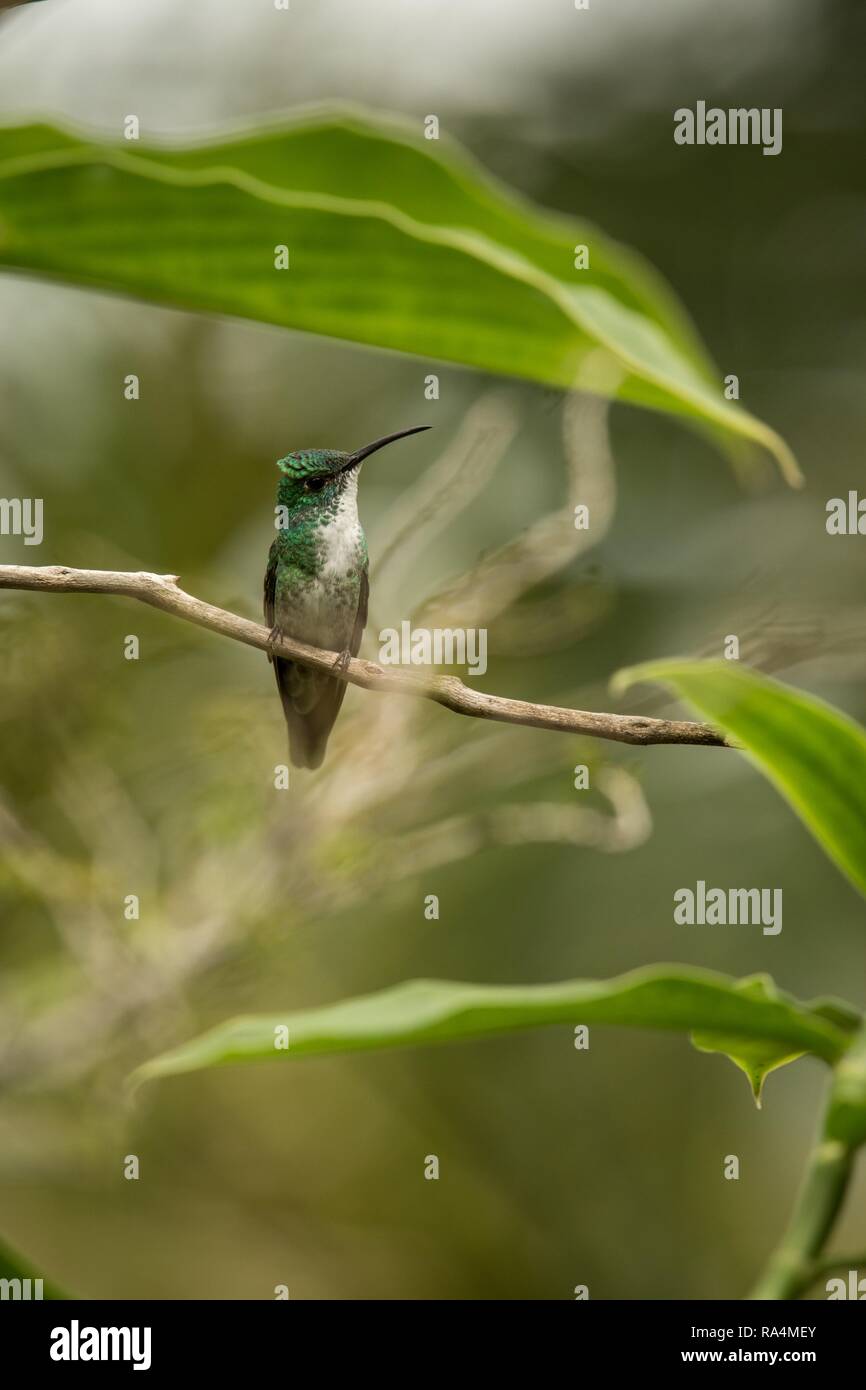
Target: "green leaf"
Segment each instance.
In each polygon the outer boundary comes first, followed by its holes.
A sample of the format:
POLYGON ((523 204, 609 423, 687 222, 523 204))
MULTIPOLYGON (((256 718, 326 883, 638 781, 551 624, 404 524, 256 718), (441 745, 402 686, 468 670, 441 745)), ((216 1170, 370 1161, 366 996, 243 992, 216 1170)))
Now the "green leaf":
POLYGON ((669 685, 696 706, 706 717, 741 744, 747 755, 773 782, 834 861, 860 890, 866 894, 866 731, 845 714, 826 703, 745 668, 726 662, 660 661, 619 672, 612 687, 619 692, 638 681, 658 681, 669 685))
POLYGON ((476 1039, 551 1024, 604 1024, 733 1035, 784 1047, 788 1051, 810 1052, 833 1063, 847 1047, 847 1030, 787 996, 767 993, 759 998, 726 976, 684 967, 668 966, 641 969, 607 981, 573 981, 546 985, 490 986, 441 981, 413 981, 374 994, 303 1012, 236 1018, 145 1064, 132 1075, 133 1085, 158 1077, 238 1062, 261 1060, 292 1060, 312 1055, 476 1039), (289 1046, 278 1046, 286 1035, 289 1046))
POLYGON ((694 1034, 692 1041, 697 1050, 706 1053, 720 1053, 728 1057, 746 1076, 757 1107, 761 1108, 764 1081, 771 1072, 798 1059, 805 1054, 800 1051, 794 1051, 764 1043, 751 1042, 746 1039, 706 1034, 694 1034))
POLYGON ((113 144, 39 126, 0 129, 0 266, 132 294, 164 303, 237 315, 570 388, 576 385, 684 417, 731 443, 756 443, 773 452, 789 482, 800 481, 797 465, 783 440, 722 393, 722 382, 672 293, 642 260, 587 224, 536 208, 500 187, 448 141, 426 142, 398 121, 342 109, 302 115, 267 130, 237 132, 187 148, 113 144), (290 269, 274 270, 274 249, 289 247, 290 269), (574 269, 577 245, 589 247, 589 269, 574 269))
MULTIPOLYGON (((702 1032, 692 1034, 692 1043, 700 1052, 725 1054, 747 1076, 757 1107, 761 1108, 763 1083, 770 1072, 803 1056, 803 1050, 793 1050, 787 1045, 772 1040, 702 1032)), ((735 988, 744 995, 758 1000, 779 998, 774 982, 767 975, 758 975, 739 982, 735 988)))

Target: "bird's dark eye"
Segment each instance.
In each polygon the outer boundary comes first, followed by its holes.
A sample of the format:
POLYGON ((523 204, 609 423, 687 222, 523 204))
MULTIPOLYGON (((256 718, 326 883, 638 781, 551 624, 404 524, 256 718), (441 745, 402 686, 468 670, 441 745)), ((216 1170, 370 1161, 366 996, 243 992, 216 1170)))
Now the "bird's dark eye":
POLYGON ((321 491, 325 484, 327 478, 321 477, 314 477, 306 479, 304 486, 308 492, 317 493, 321 491))

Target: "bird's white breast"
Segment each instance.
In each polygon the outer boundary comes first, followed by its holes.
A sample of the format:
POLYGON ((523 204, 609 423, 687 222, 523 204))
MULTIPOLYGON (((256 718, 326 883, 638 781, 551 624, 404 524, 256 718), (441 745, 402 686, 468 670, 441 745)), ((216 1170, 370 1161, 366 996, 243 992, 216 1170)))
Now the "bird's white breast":
POLYGON ((291 634, 314 645, 341 651, 347 647, 354 627, 358 603, 359 571, 363 558, 363 535, 357 511, 357 481, 354 477, 345 487, 338 508, 317 530, 318 563, 316 570, 292 597, 291 634))
POLYGON ((357 508, 357 477, 353 476, 344 489, 336 512, 320 529, 318 538, 323 562, 319 570, 319 577, 324 584, 333 579, 341 580, 357 567, 359 551, 362 545, 362 533, 357 508))

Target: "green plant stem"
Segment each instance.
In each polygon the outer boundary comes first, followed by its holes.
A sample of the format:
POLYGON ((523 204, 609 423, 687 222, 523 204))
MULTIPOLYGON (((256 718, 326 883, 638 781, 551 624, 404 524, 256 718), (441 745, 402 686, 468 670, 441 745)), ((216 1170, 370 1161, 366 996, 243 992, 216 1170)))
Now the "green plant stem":
POLYGON ((844 1201, 858 1148, 866 1142, 866 1030, 865 1026, 835 1067, 821 1137, 811 1156, 805 1177, 788 1228, 750 1295, 751 1299, 780 1300, 799 1298, 815 1282, 824 1264, 819 1258, 844 1201))
POLYGON ((854 1151, 840 1140, 829 1139, 823 1134, 812 1155, 788 1228, 749 1297, 758 1300, 784 1300, 799 1298, 814 1281, 815 1263, 832 1229, 844 1199, 853 1164, 854 1151))

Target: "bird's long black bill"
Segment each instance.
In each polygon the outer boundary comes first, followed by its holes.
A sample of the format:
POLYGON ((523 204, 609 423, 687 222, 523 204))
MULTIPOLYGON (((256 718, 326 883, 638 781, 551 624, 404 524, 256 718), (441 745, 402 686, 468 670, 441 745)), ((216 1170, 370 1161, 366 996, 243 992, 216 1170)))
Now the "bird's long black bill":
POLYGON ((431 428, 431 426, 420 426, 400 431, 381 438, 355 452, 350 458, 342 471, 346 471, 356 466, 367 457, 385 446, 397 440, 431 428))

